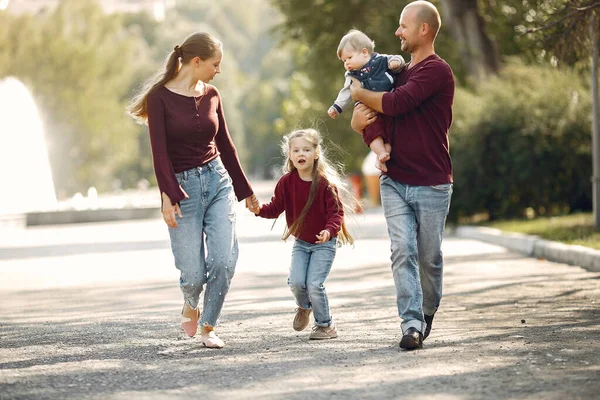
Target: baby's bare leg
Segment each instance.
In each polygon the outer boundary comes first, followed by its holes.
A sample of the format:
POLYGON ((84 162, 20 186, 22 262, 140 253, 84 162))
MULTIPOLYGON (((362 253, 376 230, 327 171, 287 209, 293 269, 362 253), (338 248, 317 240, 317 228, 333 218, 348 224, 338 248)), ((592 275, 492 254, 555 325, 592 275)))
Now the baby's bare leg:
POLYGON ((386 147, 386 145, 381 137, 377 137, 371 142, 369 146, 373 152, 377 154, 377 160, 376 167, 382 171, 387 173, 387 168, 384 163, 390 159, 389 151, 386 147))
POLYGON ((388 143, 384 143, 384 147, 387 152, 390 153, 391 153, 392 148, 390 144, 388 143))

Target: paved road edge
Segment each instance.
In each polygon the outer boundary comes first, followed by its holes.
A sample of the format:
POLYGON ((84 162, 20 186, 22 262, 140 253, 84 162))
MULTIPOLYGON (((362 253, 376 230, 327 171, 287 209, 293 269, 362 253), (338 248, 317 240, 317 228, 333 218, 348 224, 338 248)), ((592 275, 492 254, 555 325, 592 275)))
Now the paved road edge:
POLYGON ((596 272, 600 272, 600 251, 586 247, 577 245, 568 245, 558 242, 545 240, 537 236, 518 233, 504 232, 497 229, 485 227, 463 226, 459 226, 452 230, 455 235, 459 237, 479 240, 490 243, 496 244, 531 257, 540 258, 550 261, 579 266, 589 271, 596 272))

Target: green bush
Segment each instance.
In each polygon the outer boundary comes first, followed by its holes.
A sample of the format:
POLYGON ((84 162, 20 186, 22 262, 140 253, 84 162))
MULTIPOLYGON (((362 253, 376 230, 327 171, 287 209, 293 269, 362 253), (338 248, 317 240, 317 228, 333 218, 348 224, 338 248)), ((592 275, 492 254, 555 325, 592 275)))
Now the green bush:
POLYGON ((585 78, 572 71, 520 65, 513 62, 505 66, 500 75, 481 84, 473 92, 458 88, 454 108, 454 122, 450 136, 454 170, 455 187, 450 217, 452 221, 486 212, 490 219, 523 217, 526 210, 537 215, 551 215, 579 210, 590 210, 592 203, 591 175, 592 171, 591 144, 591 94, 585 78))

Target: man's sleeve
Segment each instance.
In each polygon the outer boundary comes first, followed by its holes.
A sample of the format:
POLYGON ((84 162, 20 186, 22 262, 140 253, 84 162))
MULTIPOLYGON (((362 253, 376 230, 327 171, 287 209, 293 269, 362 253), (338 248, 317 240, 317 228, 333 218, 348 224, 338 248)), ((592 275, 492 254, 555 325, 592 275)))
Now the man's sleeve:
POLYGON ((453 81, 452 73, 447 65, 440 62, 433 61, 427 63, 421 67, 414 74, 404 85, 395 88, 393 92, 384 93, 382 99, 382 110, 385 115, 397 116, 413 110, 430 97, 439 92, 453 81))

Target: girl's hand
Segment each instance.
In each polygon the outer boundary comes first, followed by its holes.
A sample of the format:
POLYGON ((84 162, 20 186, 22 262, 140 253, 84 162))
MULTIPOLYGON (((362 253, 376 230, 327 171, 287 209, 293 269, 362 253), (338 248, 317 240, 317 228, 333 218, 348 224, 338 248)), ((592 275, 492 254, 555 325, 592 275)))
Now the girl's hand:
MULTIPOLYGON (((181 210, 179 204, 172 205, 169 197, 163 191, 162 196, 162 208, 161 210, 163 219, 168 226, 175 229, 178 225, 176 219, 176 213, 181 219, 182 217, 181 210)), ((185 199, 190 197, 184 191, 185 199)))
POLYGON ((317 235, 316 236, 318 240, 315 242, 318 244, 324 243, 330 240, 331 239, 331 235, 329 231, 327 230, 323 230, 317 235))

